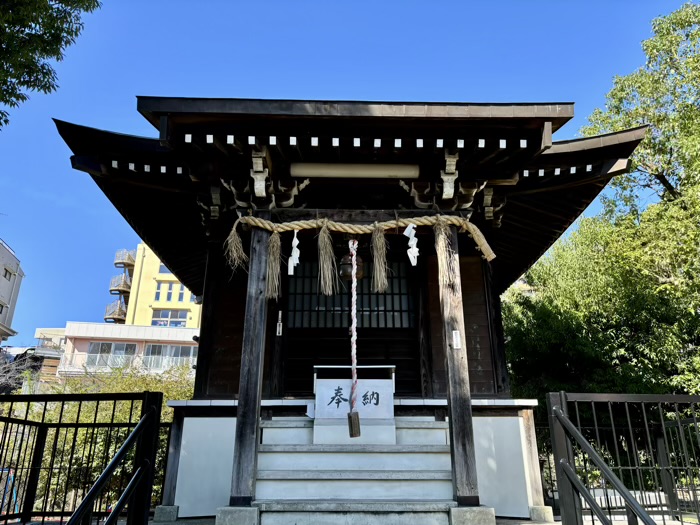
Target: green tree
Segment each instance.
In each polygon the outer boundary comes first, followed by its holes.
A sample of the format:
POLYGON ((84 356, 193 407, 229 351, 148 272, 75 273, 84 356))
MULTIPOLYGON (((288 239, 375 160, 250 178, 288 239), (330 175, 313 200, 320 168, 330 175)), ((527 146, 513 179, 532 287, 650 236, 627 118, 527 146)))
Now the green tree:
POLYGON ((639 393, 696 392, 700 390, 700 379, 690 380, 700 369, 698 346, 700 342, 700 285, 697 277, 700 273, 700 189, 689 187, 680 198, 652 204, 637 217, 622 216, 613 221, 604 216, 580 220, 578 230, 560 241, 525 276, 531 291, 524 293, 516 289, 509 291, 504 304, 504 319, 513 385, 516 395, 542 396, 553 390, 630 392, 639 393))
MULTIPOLYGON (((51 62, 63 60, 65 48, 74 43, 83 28, 82 16, 83 12, 92 12, 100 6, 99 0, 5 0, 0 9, 0 105, 10 108, 16 107, 27 100, 29 91, 48 93, 55 91, 58 86, 56 73, 51 62)), ((9 123, 9 112, 0 106, 0 128, 9 123)))
POLYGON ((503 309, 514 394, 540 396, 550 390, 634 392, 673 392, 700 393, 700 196, 700 5, 692 2, 652 22, 652 37, 642 43, 647 63, 627 76, 616 77, 603 109, 594 111, 582 133, 588 136, 647 124, 651 129, 633 156, 632 174, 613 179, 614 197, 604 199, 604 214, 579 221, 577 231, 558 242, 524 277, 535 293, 525 294, 515 289, 508 292, 503 309))
MULTIPOLYGON (((39 484, 37 502, 45 499, 51 510, 57 511, 77 505, 80 499, 99 476, 140 418, 141 403, 123 400, 115 402, 58 402, 34 404, 30 419, 37 421, 92 424, 97 423, 98 427, 85 426, 80 428, 67 426, 49 431, 46 441, 57 445, 51 457, 46 457, 39 484), (61 468, 55 469, 56 465, 71 465, 71 469, 61 468), (111 422, 123 425, 119 427, 110 426, 111 422)), ((163 392, 164 396, 161 422, 172 422, 173 410, 166 405, 169 400, 190 399, 193 392, 194 379, 190 367, 174 367, 158 374, 149 373, 144 369, 130 367, 66 378, 60 383, 50 385, 45 393, 77 394, 96 393, 138 393, 146 391, 163 392)), ((101 504, 115 503, 132 473, 134 454, 133 448, 124 463, 116 471, 102 497, 101 504)), ((158 504, 162 494, 163 475, 167 450, 167 429, 163 428, 160 433, 152 505, 158 504)), ((14 415, 18 417, 25 415, 21 412, 14 415)))
POLYGON ((615 77, 611 91, 607 94, 605 109, 597 109, 589 118, 589 125, 582 129, 584 136, 616 131, 640 125, 650 125, 650 133, 634 154, 632 174, 612 180, 612 185, 616 190, 616 198, 605 200, 608 211, 619 210, 639 211, 639 197, 652 192, 664 200, 672 200, 682 195, 687 187, 692 187, 700 183, 700 4, 688 3, 677 10, 652 22, 652 37, 641 43, 646 59, 646 64, 629 75, 615 77))
MULTIPOLYGON (((108 373, 101 372, 87 373, 81 376, 69 377, 60 383, 52 386, 49 393, 123 393, 151 391, 156 392, 162 392, 164 397, 161 418, 161 422, 172 422, 173 410, 166 405, 169 400, 186 400, 191 399, 193 394, 194 380, 191 368, 186 366, 169 368, 158 374, 150 373, 145 369, 137 367, 114 368, 108 373)), ((126 410, 128 410, 126 404, 116 416, 128 421, 126 410)))

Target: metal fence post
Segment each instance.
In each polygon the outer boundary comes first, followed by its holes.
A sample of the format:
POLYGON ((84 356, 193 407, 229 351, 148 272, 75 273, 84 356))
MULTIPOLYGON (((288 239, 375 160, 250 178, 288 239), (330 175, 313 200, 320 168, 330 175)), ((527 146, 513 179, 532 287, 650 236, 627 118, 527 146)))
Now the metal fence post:
POLYGON ((547 405, 551 440, 557 478, 560 511, 563 525, 583 525, 583 520, 580 499, 576 493, 572 484, 562 469, 561 462, 566 462, 575 470, 575 465, 571 446, 564 429, 554 415, 553 410, 558 407, 563 413, 567 415, 566 395, 563 391, 559 393, 548 393, 547 398, 547 405))
POLYGON ((29 477, 27 482, 21 516, 21 523, 27 523, 31 521, 41 470, 42 463, 48 430, 47 426, 39 423, 37 430, 31 462, 29 477))
POLYGON ((158 445, 160 419, 163 399, 163 394, 159 392, 144 392, 141 413, 143 419, 152 409, 155 413, 139 438, 136 445, 134 467, 135 471, 140 466, 146 466, 146 473, 139 484, 128 507, 127 525, 147 525, 149 516, 155 470, 155 464, 158 445))
POLYGON ((675 518, 679 512, 679 507, 678 498, 676 493, 674 476, 672 471, 668 452, 663 434, 664 430, 662 426, 662 435, 657 437, 657 461, 660 469, 660 473, 662 489, 665 494, 670 513, 675 518))

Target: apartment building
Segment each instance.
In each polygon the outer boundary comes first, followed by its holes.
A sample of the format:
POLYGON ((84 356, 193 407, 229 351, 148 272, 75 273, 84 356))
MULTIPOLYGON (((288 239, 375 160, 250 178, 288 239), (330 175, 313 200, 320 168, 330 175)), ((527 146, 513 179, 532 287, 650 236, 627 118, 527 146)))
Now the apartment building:
POLYGON ((109 291, 118 298, 108 306, 105 313, 105 321, 119 324, 181 328, 196 328, 200 327, 201 308, 196 297, 180 283, 147 245, 140 243, 135 251, 119 250, 116 255, 114 265, 123 271, 111 278, 109 291))
POLYGON ((62 355, 57 370, 57 377, 73 376, 94 372, 107 372, 113 368, 135 367, 155 373, 177 366, 193 367, 196 362, 198 348, 196 339, 199 331, 201 307, 197 298, 190 293, 160 261, 153 251, 143 243, 134 250, 122 249, 116 252, 114 266, 121 271, 110 279, 109 293, 116 298, 106 309, 103 323, 68 322, 65 329, 36 329, 38 346, 59 346, 62 355))
POLYGON ((198 328, 176 328, 161 326, 144 326, 97 323, 67 322, 65 333, 65 350, 57 371, 59 377, 81 375, 92 372, 107 372, 116 368, 135 367, 149 372, 158 373, 177 366, 185 366, 192 369, 196 363, 198 348, 195 338, 198 334, 198 328))
POLYGON ((11 327, 21 283, 25 275, 20 266, 20 262, 15 253, 1 238, 0 241, 0 341, 4 341, 18 333, 11 327))

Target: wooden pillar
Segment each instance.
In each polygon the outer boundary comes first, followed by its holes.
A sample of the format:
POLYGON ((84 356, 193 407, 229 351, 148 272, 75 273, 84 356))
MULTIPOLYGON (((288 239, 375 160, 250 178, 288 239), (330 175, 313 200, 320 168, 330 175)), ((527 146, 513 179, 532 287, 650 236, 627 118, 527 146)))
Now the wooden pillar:
POLYGON ((453 489, 453 497, 459 506, 479 506, 470 388, 462 297, 460 263, 458 253, 458 240, 456 227, 450 225, 448 239, 453 251, 451 264, 447 264, 438 257, 438 271, 441 309, 443 324, 443 342, 445 354, 445 366, 447 378, 447 393, 453 489))
POLYGON ((167 461, 163 485, 162 506, 175 506, 175 501, 176 487, 182 441, 182 436, 184 424, 184 415, 181 407, 175 407, 174 412, 173 421, 171 425, 168 443, 167 461))
POLYGON ((270 232, 254 227, 251 236, 251 244, 247 294, 243 334, 235 442, 230 505, 238 507, 249 506, 254 499, 258 452, 260 406, 261 402, 267 314, 267 301, 265 297, 267 275, 266 270, 270 232))
POLYGON ((216 309, 217 298, 223 269, 223 240, 209 240, 207 247, 207 257, 205 269, 204 287, 202 301, 202 308, 198 346, 198 352, 193 399, 204 399, 208 397, 208 388, 209 374, 213 357, 217 314, 216 309))

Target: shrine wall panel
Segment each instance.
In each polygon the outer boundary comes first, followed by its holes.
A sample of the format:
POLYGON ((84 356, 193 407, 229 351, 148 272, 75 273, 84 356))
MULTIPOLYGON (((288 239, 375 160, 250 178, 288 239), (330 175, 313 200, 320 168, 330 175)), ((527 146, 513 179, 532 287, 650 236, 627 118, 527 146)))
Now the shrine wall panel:
MULTIPOLYGON (((494 320, 490 314, 490 303, 487 299, 487 290, 484 275, 484 266, 480 256, 460 257, 460 268, 462 283, 462 294, 466 333, 465 337, 470 377, 470 387, 473 394, 493 394, 497 392, 494 376, 494 367, 492 345, 492 328, 491 324, 494 320)), ((439 295, 437 259, 432 256, 428 263, 428 298, 431 333, 433 396, 443 398, 446 394, 446 374, 444 361, 443 332, 439 295)))

